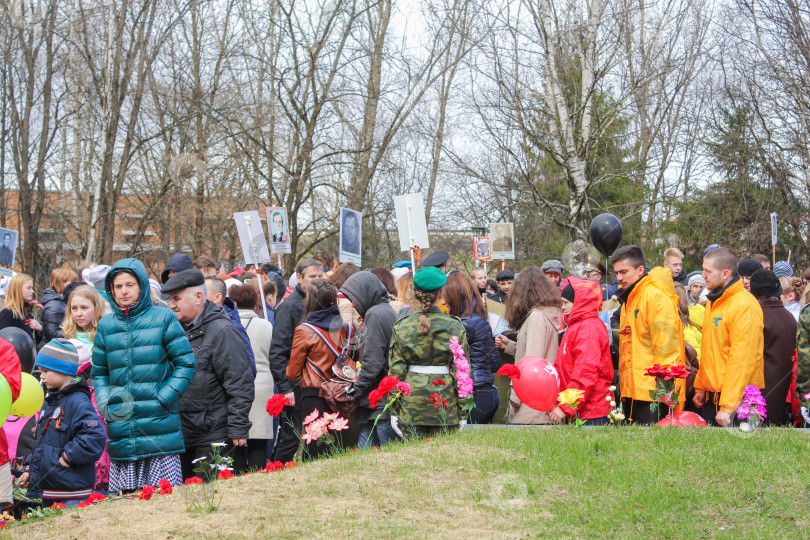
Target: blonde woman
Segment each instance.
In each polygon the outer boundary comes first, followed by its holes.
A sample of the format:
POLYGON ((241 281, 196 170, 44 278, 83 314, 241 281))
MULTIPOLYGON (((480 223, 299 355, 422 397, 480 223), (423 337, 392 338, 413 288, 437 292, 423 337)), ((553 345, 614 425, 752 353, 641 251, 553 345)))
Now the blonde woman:
POLYGON ((782 290, 781 297, 782 304, 794 317, 798 323, 802 308, 801 300, 802 298, 802 282, 800 278, 794 277, 781 277, 779 280, 782 290))
POLYGON ((68 299, 67 312, 62 327, 65 338, 74 339, 80 341, 92 354, 95 336, 99 321, 105 314, 105 301, 93 287, 86 285, 82 285, 73 290, 68 299))
POLYGON ((0 328, 15 327, 25 330, 36 344, 34 332, 41 332, 43 328, 39 321, 34 318, 31 311, 31 303, 34 299, 35 293, 34 289, 33 278, 26 274, 17 274, 10 281, 3 309, 0 312, 0 328))

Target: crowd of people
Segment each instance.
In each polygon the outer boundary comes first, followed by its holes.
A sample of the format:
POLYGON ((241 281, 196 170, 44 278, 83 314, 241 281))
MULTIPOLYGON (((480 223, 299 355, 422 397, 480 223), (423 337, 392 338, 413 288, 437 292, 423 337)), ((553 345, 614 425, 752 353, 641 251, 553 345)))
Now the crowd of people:
MULTIPOLYGON (((324 255, 300 260, 287 281, 276 265, 249 266, 228 272, 211 256, 172 255, 160 275, 152 279, 139 259, 123 259, 110 266, 93 264, 78 273, 66 268, 55 269, 38 304, 32 277, 21 273, 3 281, 0 330, 13 326, 24 331, 37 346, 36 368, 47 395, 28 442, 23 432, 10 450, 4 434, 0 434, 0 502, 11 503, 10 458, 22 458, 16 482, 34 498, 73 505, 95 491, 124 493, 164 481, 177 485, 193 475, 209 480, 196 464, 216 453, 232 458, 235 473, 263 467, 268 460, 288 462, 302 449, 306 458, 318 458, 327 448, 301 433, 321 412, 338 413, 324 394, 323 384, 336 378, 347 361, 358 368, 344 395, 355 414, 360 449, 380 446, 401 438, 427 436, 465 423, 556 424, 577 420, 593 427, 610 423, 619 401, 623 417, 633 424, 656 424, 671 410, 692 410, 715 426, 734 426, 746 386, 757 386, 767 400, 767 425, 803 424, 802 394, 810 392, 810 309, 803 309, 810 298, 810 269, 797 278, 787 261, 776 262, 772 272, 768 258, 757 255, 742 260, 730 249, 714 245, 706 249, 701 268, 686 274, 681 251, 669 248, 660 267, 651 267, 640 247, 629 245, 617 249, 609 259, 615 279, 608 287, 606 265, 592 256, 570 276, 559 259, 524 268, 518 273, 503 269, 491 280, 484 268, 447 272, 448 252, 435 250, 414 271, 408 261, 366 270, 324 255), (512 389, 502 405, 495 379, 504 363, 516 363, 526 357, 542 357, 556 367, 561 390, 576 389, 584 396, 577 405, 561 402, 548 410, 533 410, 512 389), (645 372, 654 366, 684 366, 690 373, 654 406, 656 380, 645 372), (390 376, 408 385, 395 402, 380 398, 381 387, 390 376), (273 395, 283 395, 287 402, 277 419, 264 408, 273 395), (469 382, 462 375, 452 343, 461 348, 469 362, 469 382), (470 383, 474 406, 464 408, 459 389, 470 383)), ((0 368, 15 398, 20 394, 20 365, 13 348, 0 339, 0 368)))

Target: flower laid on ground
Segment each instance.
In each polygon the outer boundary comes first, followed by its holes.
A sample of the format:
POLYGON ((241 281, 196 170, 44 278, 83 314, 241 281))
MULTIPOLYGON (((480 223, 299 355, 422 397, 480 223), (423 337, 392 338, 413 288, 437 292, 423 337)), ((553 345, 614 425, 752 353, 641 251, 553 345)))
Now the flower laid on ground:
POLYGON ((299 466, 294 462, 292 461, 289 461, 284 464, 284 468, 294 468, 299 466))
POLYGON ((284 465, 279 461, 271 461, 266 464, 266 466, 264 470, 266 472, 271 472, 278 471, 284 469, 284 465))
POLYGON ((447 407, 447 402, 437 393, 435 393, 430 396, 430 402, 434 405, 437 410, 444 409, 447 407))
POLYGON ((140 499, 145 500, 150 500, 156 489, 154 486, 150 486, 144 485, 142 490, 141 491, 140 495, 140 499))
POLYGON ((474 387, 472 379, 470 375, 470 365, 465 353, 464 349, 459 343, 459 337, 453 336, 449 347, 453 355, 453 359, 456 369, 456 376, 458 391, 458 397, 462 399, 472 396, 474 387))
POLYGON ((223 469, 218 473, 217 477, 219 480, 223 480, 233 478, 234 476, 233 472, 229 469, 223 469))
POLYGON ((160 490, 160 495, 168 495, 172 493, 173 489, 171 482, 166 479, 160 479, 158 486, 160 490))
POLYGON ((755 427, 767 418, 766 402, 758 387, 751 385, 745 387, 742 402, 737 410, 737 417, 741 419, 745 419, 749 420, 749 425, 753 424, 753 427, 755 427))
POLYGON ((102 501, 106 500, 109 498, 99 493, 93 493, 88 497, 87 502, 91 504, 95 504, 102 501))
POLYGON ((507 376, 511 379, 520 379, 520 370, 516 365, 512 364, 505 364, 500 368, 498 369, 497 374, 502 377, 507 376))
POLYGON ((446 383, 445 381, 440 379, 437 379, 432 381, 432 384, 437 387, 446 385, 446 383))
POLYGON ((56 502, 49 507, 50 509, 55 510, 65 509, 67 508, 65 504, 63 503, 56 502))
POLYGON ((575 409, 584 398, 585 394, 584 390, 570 388, 560 392, 558 395, 557 401, 562 405, 575 409))
POLYGON ((269 398, 266 405, 266 410, 269 415, 273 417, 277 417, 282 412, 284 407, 290 405, 289 399, 285 395, 281 394, 276 394, 269 398))
POLYGON ((651 411, 658 411, 659 399, 671 393, 671 398, 674 402, 678 401, 679 392, 675 392, 675 379, 685 379, 691 374, 684 366, 676 365, 664 365, 656 364, 652 367, 645 369, 645 375, 656 378, 656 390, 650 390, 649 393, 652 402, 650 406, 651 411))
POLYGON ((203 480, 197 476, 193 476, 193 477, 188 478, 184 481, 183 485, 203 484, 203 480))

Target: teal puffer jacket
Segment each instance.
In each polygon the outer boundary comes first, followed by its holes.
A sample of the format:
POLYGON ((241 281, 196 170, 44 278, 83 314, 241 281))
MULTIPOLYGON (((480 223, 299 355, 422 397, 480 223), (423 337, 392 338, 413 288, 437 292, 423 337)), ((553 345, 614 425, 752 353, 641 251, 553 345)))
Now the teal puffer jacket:
POLYGON ((109 440, 108 451, 112 460, 130 461, 183 452, 184 447, 178 401, 194 377, 196 370, 196 362, 184 330, 174 314, 165 307, 152 307, 147 273, 144 266, 139 260, 128 258, 117 262, 106 277, 105 290, 112 300, 112 281, 120 272, 128 272, 137 278, 140 288, 140 298, 126 313, 113 301, 111 305, 114 312, 100 319, 95 339, 92 360, 92 374, 98 409, 105 418, 109 440))

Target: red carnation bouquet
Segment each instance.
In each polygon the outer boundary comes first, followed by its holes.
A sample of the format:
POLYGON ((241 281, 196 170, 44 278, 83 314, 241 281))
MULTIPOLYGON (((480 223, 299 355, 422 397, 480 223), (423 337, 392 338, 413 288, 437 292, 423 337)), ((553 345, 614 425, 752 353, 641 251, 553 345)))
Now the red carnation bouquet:
POLYGON ((282 412, 284 407, 290 405, 288 398, 282 394, 275 394, 270 398, 268 400, 266 406, 266 410, 269 415, 273 417, 277 417, 282 412))
POLYGON ((645 370, 646 376, 656 377, 656 391, 650 390, 649 394, 653 402, 650 406, 651 411, 656 412, 659 405, 658 401, 668 394, 672 393, 671 401, 678 402, 679 392, 675 391, 675 379, 686 379, 690 374, 689 370, 684 366, 680 365, 670 365, 662 366, 656 363, 654 366, 645 370))
POLYGON ((520 370, 516 365, 512 364, 505 364, 500 368, 498 369, 497 374, 502 377, 507 376, 511 379, 520 379, 520 370))

